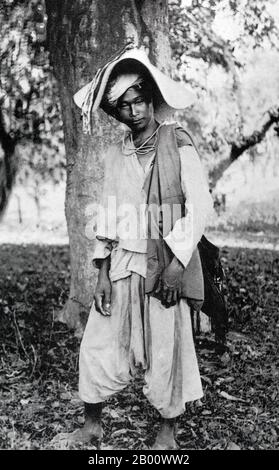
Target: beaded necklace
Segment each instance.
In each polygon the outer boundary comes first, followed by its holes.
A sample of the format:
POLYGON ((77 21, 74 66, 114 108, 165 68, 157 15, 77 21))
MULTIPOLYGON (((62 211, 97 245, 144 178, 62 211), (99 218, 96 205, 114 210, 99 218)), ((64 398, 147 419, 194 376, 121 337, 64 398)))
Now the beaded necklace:
POLYGON ((139 155, 145 155, 152 151, 154 151, 156 148, 158 137, 158 132, 162 124, 160 124, 154 132, 154 133, 147 138, 139 147, 135 147, 134 144, 132 137, 132 133, 128 134, 129 143, 131 144, 129 147, 125 141, 125 134, 123 135, 122 146, 122 151, 124 155, 129 156, 135 153, 139 155), (155 135, 154 143, 149 145, 145 145, 154 137, 155 135))

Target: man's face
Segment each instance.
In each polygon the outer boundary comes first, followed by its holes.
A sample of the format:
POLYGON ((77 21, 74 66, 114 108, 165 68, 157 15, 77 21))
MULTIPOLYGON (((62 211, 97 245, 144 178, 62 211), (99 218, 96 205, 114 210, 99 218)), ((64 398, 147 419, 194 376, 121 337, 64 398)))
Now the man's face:
POLYGON ((119 100, 117 107, 118 115, 119 120, 124 123, 134 131, 141 131, 147 128, 150 122, 153 117, 153 107, 152 103, 147 103, 142 94, 141 91, 130 87, 127 91, 119 100))

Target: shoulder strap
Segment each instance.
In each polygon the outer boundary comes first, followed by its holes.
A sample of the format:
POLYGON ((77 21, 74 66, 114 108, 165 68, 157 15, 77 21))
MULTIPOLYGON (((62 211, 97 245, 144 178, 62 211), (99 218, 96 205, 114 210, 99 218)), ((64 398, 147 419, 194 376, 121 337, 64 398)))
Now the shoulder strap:
POLYGON ((189 133, 181 126, 177 123, 175 123, 174 131, 176 136, 177 142, 177 144, 179 148, 187 145, 194 145, 193 140, 193 139, 189 133))

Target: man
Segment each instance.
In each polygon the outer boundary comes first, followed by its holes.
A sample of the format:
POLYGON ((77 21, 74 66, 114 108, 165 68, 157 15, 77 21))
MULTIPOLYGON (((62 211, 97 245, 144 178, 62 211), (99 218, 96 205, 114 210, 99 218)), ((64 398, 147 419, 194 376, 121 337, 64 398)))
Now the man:
POLYGON ((190 105, 194 99, 191 93, 155 68, 142 51, 134 49, 126 51, 99 71, 93 82, 75 96, 76 103, 82 107, 85 128, 90 127, 90 112, 99 106, 130 129, 121 140, 109 148, 104 159, 105 165, 104 185, 101 209, 104 218, 99 220, 94 258, 94 264, 100 269, 92 307, 81 345, 79 392, 85 404, 85 426, 71 434, 70 442, 89 442, 102 439, 101 411, 106 399, 124 388, 135 374, 138 366, 144 369, 144 394, 161 415, 161 426, 152 449, 175 449, 175 419, 185 410, 185 403, 203 397, 192 333, 190 306, 200 311, 203 298, 201 266, 196 247, 204 231, 206 219, 212 208, 212 202, 199 158, 189 135, 176 124, 166 124, 163 118, 173 111, 190 105), (115 205, 114 212, 109 206, 112 199, 115 205), (146 218, 141 217, 145 207, 146 218))

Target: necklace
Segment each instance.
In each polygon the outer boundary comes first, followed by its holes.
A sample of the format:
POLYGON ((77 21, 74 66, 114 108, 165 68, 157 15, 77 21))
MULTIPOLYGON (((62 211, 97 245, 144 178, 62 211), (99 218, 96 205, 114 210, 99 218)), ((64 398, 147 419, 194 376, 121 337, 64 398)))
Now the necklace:
POLYGON ((150 152, 155 150, 156 148, 158 137, 158 132, 162 124, 160 124, 157 128, 139 147, 135 147, 134 144, 132 137, 132 133, 129 133, 128 137, 130 145, 129 147, 125 141, 125 134, 123 135, 122 146, 122 151, 124 155, 129 156, 135 153, 139 155, 145 155, 150 152), (155 136, 154 142, 153 144, 145 145, 154 137, 155 136))

